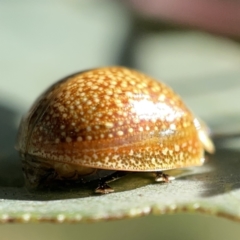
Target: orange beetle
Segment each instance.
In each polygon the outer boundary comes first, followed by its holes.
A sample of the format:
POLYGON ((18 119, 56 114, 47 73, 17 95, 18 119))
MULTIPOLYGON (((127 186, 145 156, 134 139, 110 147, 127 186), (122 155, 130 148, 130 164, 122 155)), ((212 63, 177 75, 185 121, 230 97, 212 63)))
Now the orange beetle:
POLYGON ((208 135, 205 125, 196 118, 177 95, 167 86, 139 72, 122 67, 105 67, 81 72, 70 76, 58 82, 52 86, 37 100, 28 113, 23 119, 20 126, 16 148, 21 153, 24 174, 30 186, 37 186, 48 183, 54 180, 60 180, 89 181, 99 179, 99 186, 95 191, 101 193, 113 192, 106 182, 118 175, 128 171, 137 172, 155 172, 155 180, 165 182, 173 179, 162 172, 164 170, 202 165, 204 161, 204 149, 211 153, 214 153, 214 146, 208 135))

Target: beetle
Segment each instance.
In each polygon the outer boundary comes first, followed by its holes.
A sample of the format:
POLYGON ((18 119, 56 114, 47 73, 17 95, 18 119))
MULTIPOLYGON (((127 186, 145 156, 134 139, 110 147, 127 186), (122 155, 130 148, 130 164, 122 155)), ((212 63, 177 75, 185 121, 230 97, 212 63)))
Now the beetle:
POLYGON ((53 85, 42 94, 23 118, 20 125, 16 147, 21 155, 23 170, 27 184, 31 187, 35 187, 49 183, 55 180, 64 181, 81 181, 85 182, 99 180, 99 184, 94 192, 101 193, 107 193, 115 191, 106 183, 128 172, 154 172, 156 182, 168 182, 174 178, 162 172, 166 170, 194 166, 201 166, 204 162, 204 150, 214 153, 214 146, 209 136, 207 126, 189 110, 178 95, 168 86, 140 72, 123 67, 106 67, 83 71, 67 77, 53 85))

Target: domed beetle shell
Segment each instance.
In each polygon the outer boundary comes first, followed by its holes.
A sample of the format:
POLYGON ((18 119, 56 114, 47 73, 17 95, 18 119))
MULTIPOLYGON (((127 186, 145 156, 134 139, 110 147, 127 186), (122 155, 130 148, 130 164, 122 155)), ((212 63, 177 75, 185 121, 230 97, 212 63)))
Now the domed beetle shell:
POLYGON ((204 161, 204 149, 211 153, 214 152, 214 146, 209 137, 207 129, 203 122, 199 121, 185 105, 178 95, 173 92, 168 86, 134 70, 121 67, 106 67, 86 71, 74 74, 58 82, 52 86, 42 95, 38 99, 21 122, 18 137, 16 148, 21 153, 24 174, 28 184, 33 187, 48 183, 54 180, 60 180, 89 181, 97 179, 101 180, 96 192, 105 193, 113 191, 105 182, 115 178, 114 174, 128 171, 137 172, 156 172, 156 181, 167 181, 171 178, 161 172, 164 170, 202 165, 204 161))

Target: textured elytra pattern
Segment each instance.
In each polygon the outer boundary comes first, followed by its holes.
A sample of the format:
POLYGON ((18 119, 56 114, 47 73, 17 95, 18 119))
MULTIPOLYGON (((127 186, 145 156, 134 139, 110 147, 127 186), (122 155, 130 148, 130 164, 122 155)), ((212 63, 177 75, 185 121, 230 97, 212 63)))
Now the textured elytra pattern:
POLYGON ((25 141, 18 144, 21 152, 53 161, 64 162, 99 168, 142 171, 147 170, 160 170, 202 164, 203 148, 194 125, 194 117, 181 100, 169 87, 141 73, 121 67, 110 67, 92 70, 77 74, 65 79, 48 91, 37 102, 22 125, 22 129, 29 129, 25 138, 21 138, 21 133, 18 141, 25 141))

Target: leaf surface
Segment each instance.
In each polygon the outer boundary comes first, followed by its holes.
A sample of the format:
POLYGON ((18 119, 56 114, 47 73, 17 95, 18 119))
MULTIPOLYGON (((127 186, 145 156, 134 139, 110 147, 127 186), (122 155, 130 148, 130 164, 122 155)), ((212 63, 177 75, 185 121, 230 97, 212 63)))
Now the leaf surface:
MULTIPOLYGON (((24 181, 20 178, 15 180, 14 183, 0 187, 0 222, 18 221, 22 222, 31 221, 47 221, 62 222, 66 221, 71 222, 104 220, 128 218, 151 214, 161 214, 186 211, 189 212, 204 212, 210 214, 223 216, 240 221, 240 179, 239 175, 240 163, 240 153, 233 150, 222 149, 212 156, 207 156, 207 162, 204 166, 183 170, 168 171, 168 173, 175 176, 176 180, 170 183, 161 184, 155 183, 152 174, 148 173, 136 173, 130 174, 110 184, 115 189, 115 193, 104 195, 97 195, 92 192, 96 183, 80 186, 63 187, 56 190, 45 190, 28 192, 23 186, 16 186, 24 181)), ((15 176, 21 177, 20 173, 15 176)))

